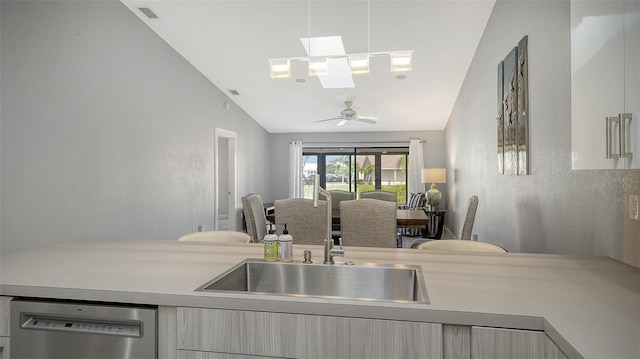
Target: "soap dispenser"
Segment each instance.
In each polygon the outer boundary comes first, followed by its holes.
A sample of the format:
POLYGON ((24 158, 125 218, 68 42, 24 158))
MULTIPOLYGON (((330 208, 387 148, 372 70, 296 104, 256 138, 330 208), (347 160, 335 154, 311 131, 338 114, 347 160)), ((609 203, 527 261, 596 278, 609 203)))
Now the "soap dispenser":
POLYGON ((277 261, 279 253, 278 237, 275 233, 275 231, 273 228, 273 224, 270 224, 269 232, 264 238, 264 260, 270 262, 277 261))
POLYGON ((291 235, 289 234, 286 223, 284 223, 284 227, 283 234, 279 238, 280 243, 279 248, 279 261, 284 262, 289 262, 293 260, 293 245, 292 241, 293 239, 291 235))

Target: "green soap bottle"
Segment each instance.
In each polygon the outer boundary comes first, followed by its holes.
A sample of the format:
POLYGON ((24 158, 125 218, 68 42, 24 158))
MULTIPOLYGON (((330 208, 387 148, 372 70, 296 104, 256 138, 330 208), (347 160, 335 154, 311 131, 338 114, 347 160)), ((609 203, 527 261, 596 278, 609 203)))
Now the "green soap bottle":
POLYGON ((278 237, 275 233, 275 231, 273 228, 273 224, 270 224, 270 229, 268 234, 264 238, 264 261, 278 261, 278 256, 279 248, 278 237))

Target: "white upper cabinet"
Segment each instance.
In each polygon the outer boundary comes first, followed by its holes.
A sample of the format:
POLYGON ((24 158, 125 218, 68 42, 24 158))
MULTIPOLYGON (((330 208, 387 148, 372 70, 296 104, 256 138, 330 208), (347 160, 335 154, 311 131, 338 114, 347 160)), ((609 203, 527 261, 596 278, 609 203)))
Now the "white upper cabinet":
POLYGON ((633 118, 631 128, 631 136, 629 144, 634 156, 627 168, 640 169, 640 1, 636 0, 624 1, 625 13, 625 112, 632 113, 633 118))
POLYGON ((595 1, 573 0, 571 4, 571 42, 572 140, 572 169, 611 169, 640 168, 640 45, 640 2, 636 0, 624 1, 595 1))

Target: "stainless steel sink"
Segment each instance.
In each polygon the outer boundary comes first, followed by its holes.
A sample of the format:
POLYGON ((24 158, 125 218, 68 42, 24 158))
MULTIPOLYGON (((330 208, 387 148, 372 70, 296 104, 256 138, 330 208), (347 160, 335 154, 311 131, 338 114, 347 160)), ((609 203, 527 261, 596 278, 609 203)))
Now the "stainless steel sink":
POLYGON ((332 265, 272 262, 266 262, 261 259, 246 259, 219 276, 200 287, 196 291, 214 291, 282 295, 302 297, 325 297, 345 299, 404 302, 429 304, 426 287, 420 266, 406 265, 365 264, 357 265, 336 264, 332 265))

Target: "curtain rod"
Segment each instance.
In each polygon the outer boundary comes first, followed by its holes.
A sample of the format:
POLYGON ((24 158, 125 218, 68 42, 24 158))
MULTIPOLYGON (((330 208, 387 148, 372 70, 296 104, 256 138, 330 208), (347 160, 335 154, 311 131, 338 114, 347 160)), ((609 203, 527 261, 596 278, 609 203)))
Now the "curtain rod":
MULTIPOLYGON (((395 147, 408 146, 410 142, 408 141, 381 142, 361 141, 339 142, 308 142, 302 141, 303 147, 312 146, 342 147, 353 147, 356 145, 366 145, 370 147, 377 147, 384 146, 395 147)), ((422 139, 421 142, 425 142, 422 139)))

